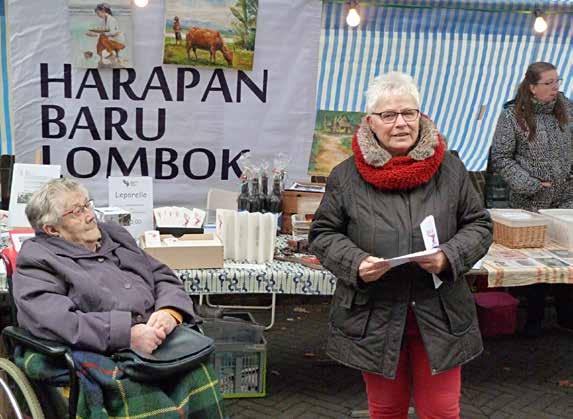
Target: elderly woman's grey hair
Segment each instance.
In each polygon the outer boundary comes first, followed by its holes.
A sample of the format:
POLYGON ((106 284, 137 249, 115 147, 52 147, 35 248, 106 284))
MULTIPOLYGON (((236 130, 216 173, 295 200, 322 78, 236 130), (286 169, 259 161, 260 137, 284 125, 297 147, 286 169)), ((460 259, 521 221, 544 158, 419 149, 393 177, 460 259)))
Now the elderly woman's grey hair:
POLYGON ((367 103, 366 104, 366 111, 369 113, 374 112, 377 105, 384 102, 389 99, 395 97, 409 95, 415 100, 417 106, 420 107, 420 93, 413 79, 409 75, 399 72, 390 72, 375 78, 369 85, 366 94, 367 103))
POLYGON ((42 230, 45 225, 57 225, 60 221, 60 215, 68 208, 64 208, 67 194, 75 192, 80 192, 89 198, 89 193, 85 187, 79 183, 73 180, 65 178, 61 178, 51 180, 45 184, 37 191, 32 196, 25 209, 26 215, 33 229, 37 231, 42 230))

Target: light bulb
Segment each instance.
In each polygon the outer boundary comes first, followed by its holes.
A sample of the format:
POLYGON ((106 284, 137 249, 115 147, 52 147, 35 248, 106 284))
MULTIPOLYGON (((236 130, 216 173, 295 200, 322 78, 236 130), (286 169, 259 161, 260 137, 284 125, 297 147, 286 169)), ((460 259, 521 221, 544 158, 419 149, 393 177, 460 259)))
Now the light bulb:
POLYGON ((351 27, 355 27, 359 25, 361 20, 360 16, 357 11, 356 8, 353 7, 349 9, 346 19, 347 24, 351 27))
POLYGON ((148 5, 149 0, 134 0, 135 5, 139 7, 144 7, 148 5))
POLYGON ((534 23, 534 30, 538 33, 542 33, 546 31, 548 26, 546 21, 545 20, 542 16, 537 16, 534 23))

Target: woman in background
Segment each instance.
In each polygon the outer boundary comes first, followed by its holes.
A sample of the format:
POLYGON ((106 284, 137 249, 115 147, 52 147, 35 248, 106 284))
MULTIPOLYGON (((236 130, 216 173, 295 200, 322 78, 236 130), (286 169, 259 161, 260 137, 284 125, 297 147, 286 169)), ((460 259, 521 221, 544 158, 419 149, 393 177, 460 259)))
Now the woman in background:
MULTIPOLYGON (((505 104, 498 121, 493 140, 491 152, 491 162, 495 171, 501 175, 510 189, 509 202, 510 207, 533 211, 550 208, 573 208, 573 186, 571 178, 573 159, 572 153, 573 147, 573 103, 558 91, 562 81, 554 65, 546 62, 536 62, 529 66, 519 88, 515 99, 505 104)), ((541 335, 544 316, 547 284, 527 285, 527 319, 523 334, 534 337, 541 335)), ((555 295, 559 325, 567 329, 573 330, 573 301, 571 297, 571 286, 563 285, 556 285, 555 295)))

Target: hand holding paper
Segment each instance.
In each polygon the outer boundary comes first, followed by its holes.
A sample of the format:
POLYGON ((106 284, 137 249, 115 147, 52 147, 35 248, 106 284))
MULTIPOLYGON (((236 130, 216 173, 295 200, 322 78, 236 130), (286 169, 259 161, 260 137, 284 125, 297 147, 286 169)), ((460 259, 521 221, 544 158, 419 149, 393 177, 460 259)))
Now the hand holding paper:
MULTIPOLYGON (((446 257, 442 251, 436 249, 437 251, 436 253, 417 259, 418 264, 425 270, 433 274, 439 274, 447 268, 449 263, 446 257)), ((442 281, 438 279, 441 283, 442 281)))
MULTIPOLYGON (((418 261, 418 263, 425 271, 432 273, 434 283, 436 290, 443 282, 438 278, 436 274, 442 272, 447 267, 448 261, 446 257, 442 251, 438 251, 436 254, 418 261)), ((426 250, 437 249, 439 245, 439 241, 434 219, 433 215, 428 215, 422 222, 420 226, 426 250)))
POLYGON ((363 281, 368 283, 373 282, 377 280, 388 271, 391 267, 390 263, 385 259, 372 256, 368 256, 360 263, 358 271, 360 277, 363 281))
POLYGON ((433 255, 440 251, 440 250, 436 248, 409 254, 389 259, 386 260, 391 268, 410 262, 415 262, 424 258, 430 255, 433 255))

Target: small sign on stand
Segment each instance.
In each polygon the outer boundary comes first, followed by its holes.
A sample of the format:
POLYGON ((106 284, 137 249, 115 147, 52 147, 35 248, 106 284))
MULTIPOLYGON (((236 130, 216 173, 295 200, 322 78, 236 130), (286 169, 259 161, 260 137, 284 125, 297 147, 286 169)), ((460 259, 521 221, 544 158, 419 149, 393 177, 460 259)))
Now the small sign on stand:
POLYGON ((110 177, 108 180, 108 205, 126 210, 131 213, 131 225, 126 227, 133 237, 137 239, 146 231, 153 229, 153 181, 151 177, 110 177))

